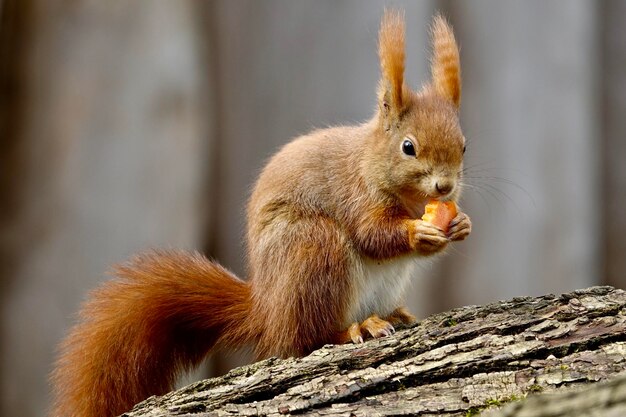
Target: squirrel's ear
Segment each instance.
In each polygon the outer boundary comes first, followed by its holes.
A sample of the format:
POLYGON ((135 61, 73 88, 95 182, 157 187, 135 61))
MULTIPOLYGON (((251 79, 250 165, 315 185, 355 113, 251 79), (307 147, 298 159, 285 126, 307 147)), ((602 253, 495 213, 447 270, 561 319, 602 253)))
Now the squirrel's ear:
POLYGON ((432 83, 433 91, 438 95, 452 102, 457 108, 460 106, 461 94, 461 86, 460 63, 459 50, 452 29, 446 20, 440 15, 436 15, 433 20, 431 28, 431 32, 433 48, 433 54, 431 63, 432 83))
POLYGON ((379 54, 382 76, 379 86, 378 97, 381 113, 385 116, 390 114, 398 116, 403 108, 403 81, 405 57, 405 48, 404 43, 405 31, 404 14, 394 10, 386 10, 382 19, 379 34, 379 54))

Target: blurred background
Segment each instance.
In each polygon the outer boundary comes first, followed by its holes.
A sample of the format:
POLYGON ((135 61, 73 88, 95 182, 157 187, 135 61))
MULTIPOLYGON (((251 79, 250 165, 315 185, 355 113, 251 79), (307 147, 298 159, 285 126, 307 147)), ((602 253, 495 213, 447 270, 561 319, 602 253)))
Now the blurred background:
MULTIPOLYGON (((405 8, 407 23, 407 80, 415 89, 428 80, 428 23, 438 9, 452 21, 460 44, 464 86, 461 119, 469 143, 466 164, 469 170, 462 206, 474 221, 473 234, 417 280, 409 295, 411 308, 420 316, 462 305, 485 303, 509 297, 563 292, 602 283, 626 288, 626 40, 626 1, 399 1, 347 0, 341 1, 247 0, 179 1, 0 0, 0 416, 43 417, 49 401, 47 378, 56 348, 88 291, 104 280, 109 266, 142 249, 154 247, 199 249, 244 277, 245 201, 264 161, 291 138, 317 127, 364 122, 374 113, 379 70, 376 49, 378 24, 385 5, 405 8)), ((207 364, 207 372, 222 373, 246 358, 218 355, 207 364)))

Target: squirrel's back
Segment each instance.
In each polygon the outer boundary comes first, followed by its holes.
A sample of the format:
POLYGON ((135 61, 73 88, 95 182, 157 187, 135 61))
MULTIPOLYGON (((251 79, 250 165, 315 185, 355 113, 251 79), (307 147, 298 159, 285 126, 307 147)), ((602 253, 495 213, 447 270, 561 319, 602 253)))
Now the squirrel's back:
POLYGON ((270 159, 257 180, 248 205, 248 228, 250 240, 256 240, 262 228, 278 218, 282 210, 291 217, 295 214, 329 216, 335 218, 339 215, 342 203, 349 204, 361 190, 355 189, 362 180, 359 166, 362 161, 362 155, 355 151, 355 146, 363 146, 364 140, 372 130, 372 122, 356 126, 344 126, 321 129, 295 139, 286 145, 270 159))

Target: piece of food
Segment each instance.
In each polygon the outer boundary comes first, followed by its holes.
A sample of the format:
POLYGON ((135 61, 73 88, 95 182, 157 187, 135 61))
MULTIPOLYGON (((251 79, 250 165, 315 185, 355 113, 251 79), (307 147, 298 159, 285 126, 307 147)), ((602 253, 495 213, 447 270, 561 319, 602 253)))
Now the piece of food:
POLYGON ((443 202, 432 198, 425 207, 425 212, 421 219, 424 221, 430 223, 446 232, 450 223, 457 215, 457 208, 454 201, 449 201, 443 202))

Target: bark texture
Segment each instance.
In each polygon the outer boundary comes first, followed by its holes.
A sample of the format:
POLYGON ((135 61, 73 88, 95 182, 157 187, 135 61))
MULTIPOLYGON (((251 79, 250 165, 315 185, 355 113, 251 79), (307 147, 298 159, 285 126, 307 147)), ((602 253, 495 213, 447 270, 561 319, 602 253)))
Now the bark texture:
POLYGON ((573 411, 543 414, 535 408, 527 412, 525 407, 573 406, 576 411, 605 410, 609 413, 592 415, 622 415, 626 401, 626 379, 615 379, 607 384, 593 384, 596 395, 573 393, 589 383, 611 379, 624 370, 626 354, 626 292, 612 287, 593 287, 558 296, 526 297, 480 306, 470 306, 431 316, 411 328, 398 331, 394 336, 368 341, 361 345, 326 346, 304 358, 280 360, 274 358, 236 369, 221 377, 201 381, 161 397, 151 397, 123 416, 127 417, 292 415, 317 416, 379 416, 402 415, 443 416, 469 416, 514 402, 494 415, 510 416, 577 415, 573 411), (546 393, 559 391, 558 400, 545 399, 546 393), (619 414, 610 414, 612 406, 619 414))
POLYGON ((531 397, 526 400, 508 404, 499 410, 489 410, 484 413, 484 417, 579 417, 588 416, 621 417, 626 416, 626 375, 621 375, 610 381, 591 385, 581 389, 563 389, 559 392, 531 397))

